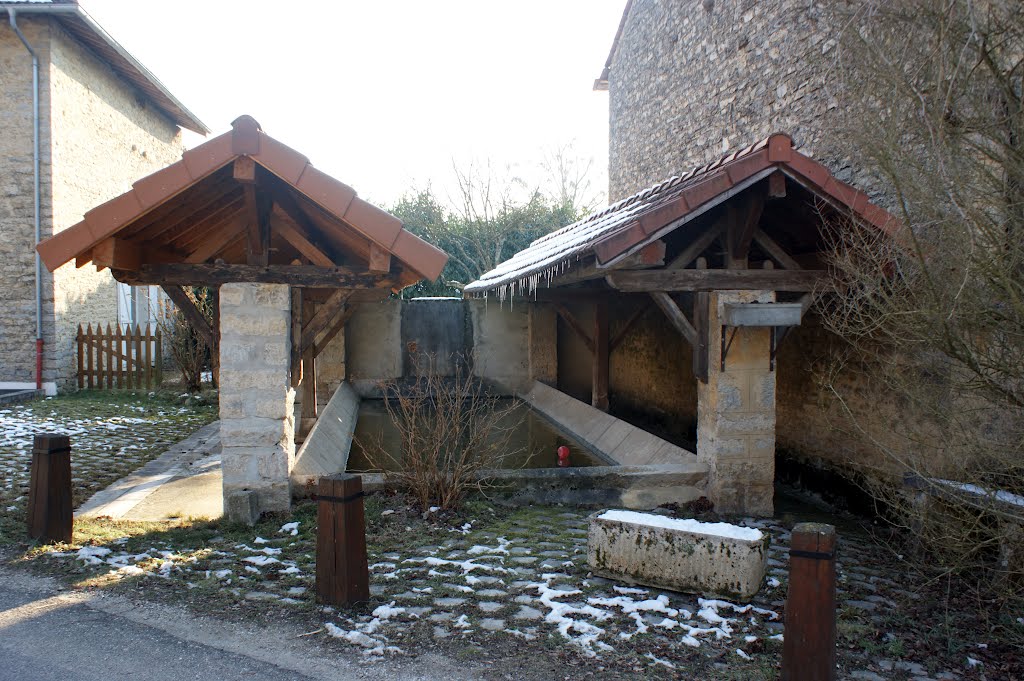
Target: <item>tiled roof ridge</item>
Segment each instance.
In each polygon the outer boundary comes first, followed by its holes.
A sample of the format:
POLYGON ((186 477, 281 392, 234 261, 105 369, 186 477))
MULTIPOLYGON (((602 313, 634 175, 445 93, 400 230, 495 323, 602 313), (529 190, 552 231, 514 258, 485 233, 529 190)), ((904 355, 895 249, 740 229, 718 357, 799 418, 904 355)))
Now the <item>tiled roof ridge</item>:
POLYGON ((242 156, 249 157, 329 213, 390 252, 422 276, 435 281, 448 259, 445 253, 404 229, 398 218, 356 196, 356 190, 314 167, 307 157, 266 134, 253 116, 243 115, 232 121, 232 129, 184 152, 181 160, 136 181, 128 191, 86 212, 83 220, 37 245, 37 251, 50 271, 87 252, 100 241, 113 236, 121 229, 242 156))

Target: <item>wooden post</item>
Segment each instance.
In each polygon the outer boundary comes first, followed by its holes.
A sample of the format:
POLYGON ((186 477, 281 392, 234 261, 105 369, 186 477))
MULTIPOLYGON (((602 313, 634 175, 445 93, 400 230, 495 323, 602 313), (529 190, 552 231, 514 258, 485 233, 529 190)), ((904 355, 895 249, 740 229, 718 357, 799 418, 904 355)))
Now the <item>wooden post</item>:
POLYGON ((793 529, 791 538, 789 583, 786 606, 781 680, 786 681, 834 681, 836 677, 836 581, 835 554, 837 539, 834 527, 826 524, 812 523, 800 523, 793 529))
POLYGON ((592 406, 603 411, 609 410, 609 328, 607 303, 599 300, 595 304, 594 316, 593 355, 592 388, 592 406))
POLYGON ((76 337, 77 345, 77 381, 78 389, 80 390, 84 388, 84 360, 83 353, 85 350, 84 331, 79 323, 76 337))
POLYGON ((92 340, 93 340, 93 334, 91 324, 90 322, 87 327, 86 336, 86 342, 85 346, 87 355, 87 378, 88 388, 91 390, 94 386, 94 372, 92 340))
POLYGON ((27 524, 29 537, 42 542, 71 542, 73 521, 71 468, 70 461, 70 440, 68 436, 53 434, 39 434, 34 436, 34 444, 30 477, 27 524))
POLYGON ((369 576, 367 559, 362 481, 360 476, 349 474, 320 477, 317 491, 318 517, 315 590, 319 601, 331 605, 345 605, 369 600, 369 576))
POLYGON ((162 385, 163 373, 163 359, 162 336, 162 331, 158 325, 155 332, 155 381, 157 386, 162 385))

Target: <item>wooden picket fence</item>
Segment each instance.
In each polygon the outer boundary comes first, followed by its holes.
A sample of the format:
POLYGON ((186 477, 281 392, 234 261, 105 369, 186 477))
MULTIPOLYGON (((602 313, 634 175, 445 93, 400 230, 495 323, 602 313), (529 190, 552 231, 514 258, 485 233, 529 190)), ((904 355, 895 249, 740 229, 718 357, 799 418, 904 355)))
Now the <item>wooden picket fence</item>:
POLYGON ((144 330, 139 326, 122 328, 119 324, 113 330, 109 323, 104 331, 99 323, 94 330, 90 323, 85 329, 79 324, 77 336, 77 380, 79 388, 98 389, 150 389, 162 383, 162 335, 159 327, 154 331, 149 325, 144 330))

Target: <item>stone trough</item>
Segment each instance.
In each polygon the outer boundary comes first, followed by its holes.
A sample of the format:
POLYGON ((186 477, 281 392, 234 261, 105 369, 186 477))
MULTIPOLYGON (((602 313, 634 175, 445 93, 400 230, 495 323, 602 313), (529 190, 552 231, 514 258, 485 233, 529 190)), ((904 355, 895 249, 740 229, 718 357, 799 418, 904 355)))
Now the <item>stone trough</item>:
POLYGON ((588 545, 588 561, 593 573, 602 576, 640 585, 743 601, 748 601, 757 593, 763 583, 767 567, 769 536, 757 529, 741 527, 725 523, 705 523, 690 519, 676 519, 633 511, 611 510, 590 515, 588 545))

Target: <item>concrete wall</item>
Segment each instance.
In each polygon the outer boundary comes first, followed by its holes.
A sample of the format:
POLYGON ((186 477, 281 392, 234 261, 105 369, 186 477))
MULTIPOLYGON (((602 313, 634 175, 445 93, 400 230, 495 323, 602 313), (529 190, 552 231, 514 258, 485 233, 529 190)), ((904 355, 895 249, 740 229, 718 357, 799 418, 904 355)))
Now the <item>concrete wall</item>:
POLYGON ((835 121, 839 98, 827 69, 833 46, 830 12, 836 5, 810 0, 634 0, 610 73, 610 197, 613 201, 776 132, 789 132, 802 149, 825 161, 840 178, 851 182, 850 150, 833 149, 828 131, 835 121))
MULTIPOLYGON (((42 239, 77 223, 87 210, 127 190, 133 181, 179 159, 182 148, 179 130, 167 117, 151 108, 108 68, 48 19, 22 15, 18 23, 40 57, 42 239)), ((5 21, 0 27, 0 179, 0 283, 5 293, 5 304, 0 321, 0 382, 32 383, 35 379, 35 340, 31 59, 5 21)), ((116 285, 108 273, 97 273, 91 265, 77 270, 72 263, 43 276, 44 381, 67 387, 73 380, 75 330, 79 322, 117 323, 116 285)))
MULTIPOLYGON (((675 442, 692 445, 695 440, 697 412, 697 386, 692 371, 692 349, 653 304, 610 355, 609 394, 611 413, 675 442)), ((592 355, 578 336, 563 320, 558 319, 558 388, 576 398, 589 403, 591 399, 592 355)), ((632 305, 611 306, 609 312, 610 338, 616 337, 636 308, 632 305)), ((580 303, 566 306, 585 328, 592 326, 593 306, 580 303)))
MULTIPOLYGON (((541 312, 531 317, 528 305, 499 305, 493 301, 449 299, 412 299, 361 305, 347 324, 345 336, 345 376, 362 396, 379 396, 379 382, 414 376, 429 358, 441 375, 453 375, 457 357, 472 357, 475 375, 489 381, 505 394, 511 394, 530 385, 531 327, 538 333, 533 352, 540 374, 537 380, 553 378, 552 359, 541 351, 543 335, 554 321, 541 312)), ((318 371, 326 363, 322 361, 318 363, 318 371)))

